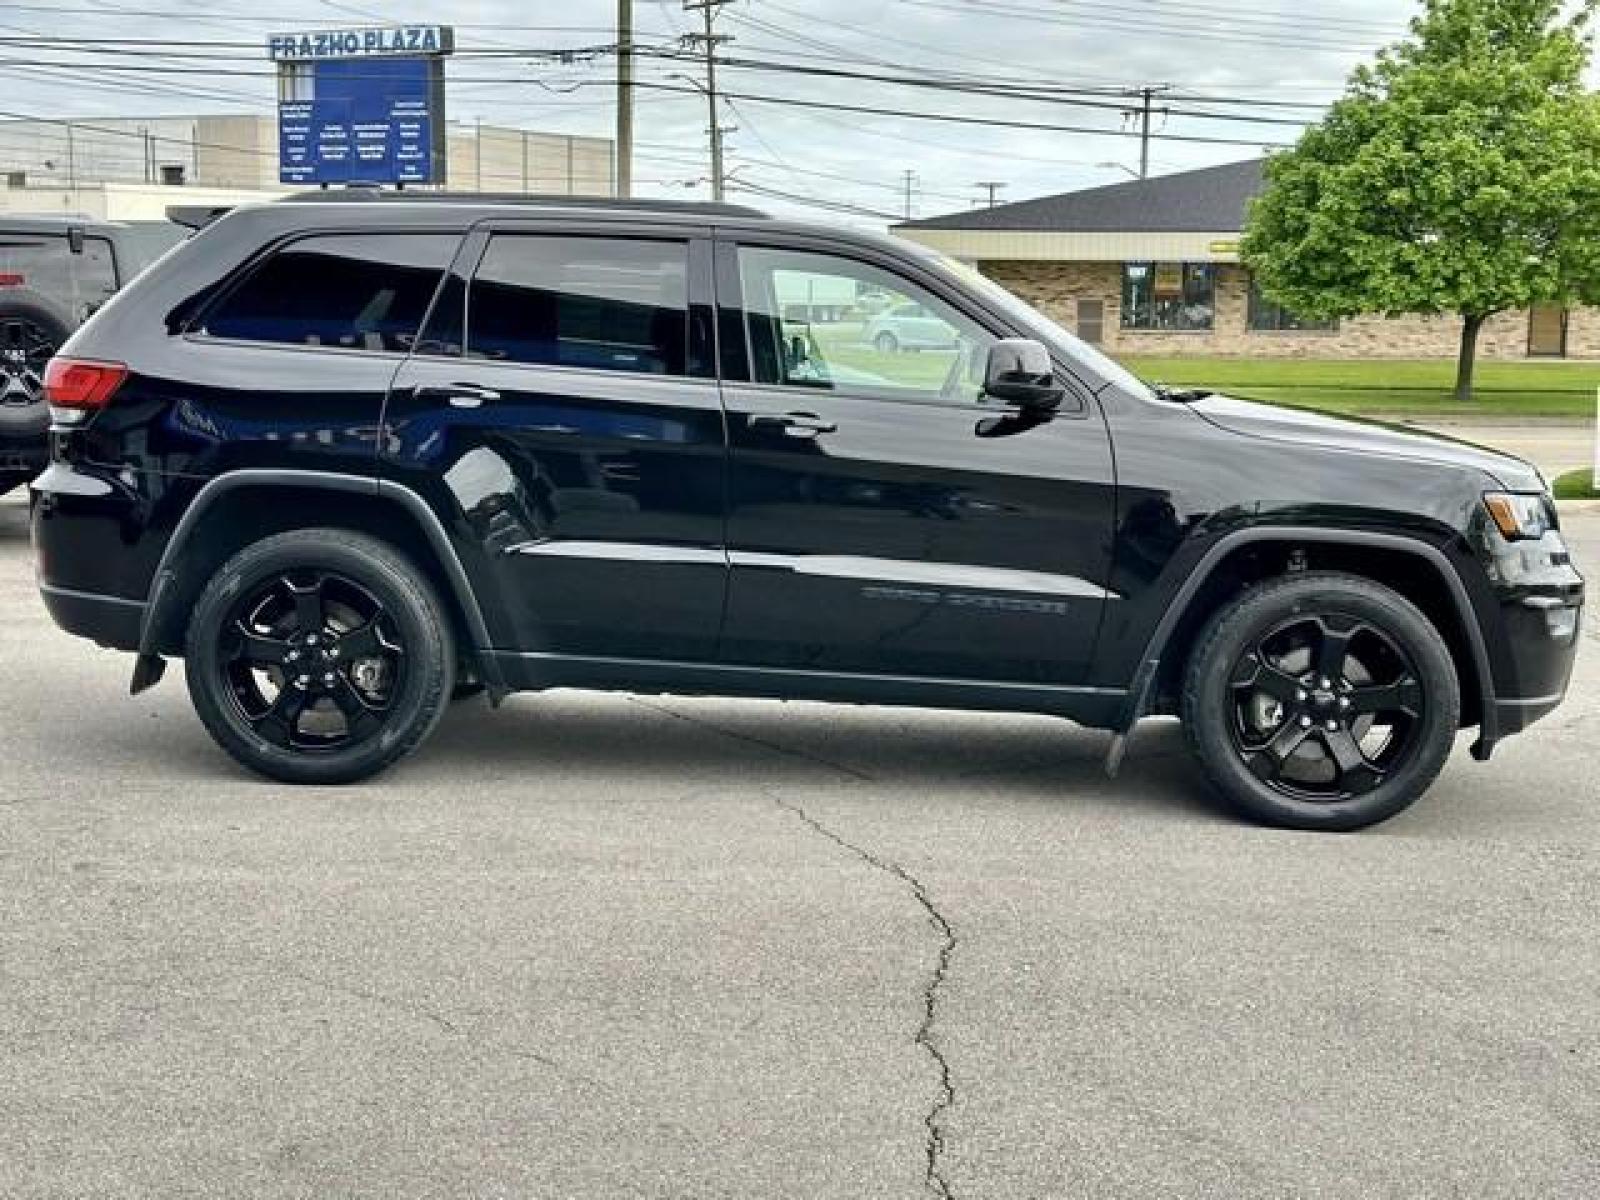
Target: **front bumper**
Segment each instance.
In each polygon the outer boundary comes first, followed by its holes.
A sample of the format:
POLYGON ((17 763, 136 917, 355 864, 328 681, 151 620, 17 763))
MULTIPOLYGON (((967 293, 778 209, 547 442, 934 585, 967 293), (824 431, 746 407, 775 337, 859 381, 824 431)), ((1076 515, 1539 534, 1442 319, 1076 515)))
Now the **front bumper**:
POLYGON ((1494 531, 1480 531, 1480 549, 1494 597, 1494 611, 1485 623, 1494 667, 1493 693, 1483 720, 1484 737, 1474 752, 1485 759, 1497 740, 1522 732, 1560 706, 1567 694, 1583 629, 1585 581, 1572 562, 1565 542, 1558 530, 1552 530, 1536 541, 1507 542, 1494 531))

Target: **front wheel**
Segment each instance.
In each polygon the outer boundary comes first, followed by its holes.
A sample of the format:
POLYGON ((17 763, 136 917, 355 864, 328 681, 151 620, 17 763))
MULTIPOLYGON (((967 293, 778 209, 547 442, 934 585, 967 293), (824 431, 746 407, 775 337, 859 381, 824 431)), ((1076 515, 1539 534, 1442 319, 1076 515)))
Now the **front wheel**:
POLYGON ((883 331, 876 335, 874 342, 875 347, 880 353, 889 354, 895 353, 899 348, 898 338, 891 331, 883 331))
POLYGON ((194 708, 216 741, 241 764, 272 778, 295 783, 344 783, 372 776, 412 750, 435 727, 453 687, 455 655, 444 610, 425 578, 406 559, 377 539, 342 529, 307 529, 271 536, 238 552, 211 579, 194 610, 186 645, 186 676, 194 708))
POLYGON ((1182 715, 1190 743, 1212 785, 1233 805, 1258 821, 1287 828, 1344 831, 1364 828, 1399 814, 1425 792, 1442 769, 1459 726, 1460 692, 1455 666, 1443 638, 1425 615, 1394 591, 1360 577, 1312 572, 1262 584, 1211 619, 1190 662, 1183 694, 1182 715))

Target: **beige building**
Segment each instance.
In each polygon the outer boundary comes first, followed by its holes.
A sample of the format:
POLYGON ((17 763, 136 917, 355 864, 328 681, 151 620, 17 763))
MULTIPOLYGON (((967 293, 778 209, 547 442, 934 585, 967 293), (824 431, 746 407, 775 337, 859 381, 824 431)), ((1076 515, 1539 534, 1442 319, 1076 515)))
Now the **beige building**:
MULTIPOLYGON (((893 232, 971 263, 1084 338, 1117 354, 1399 358, 1453 357, 1458 351, 1462 321, 1452 317, 1362 317, 1327 323, 1304 320, 1262 296, 1238 256, 1247 203, 1264 185, 1261 159, 900 224, 893 232)), ((1562 357, 1600 359, 1600 309, 1540 309, 1499 314, 1481 331, 1480 354, 1486 358, 1562 357)))
MULTIPOLYGON (((39 189, 56 192, 106 184, 128 184, 273 193, 289 190, 279 183, 277 116, 245 114, 37 121, 0 120, 0 173, 11 191, 39 189)), ((610 195, 614 189, 613 142, 609 139, 451 122, 447 127, 447 188, 456 191, 488 191, 567 195, 610 195)))

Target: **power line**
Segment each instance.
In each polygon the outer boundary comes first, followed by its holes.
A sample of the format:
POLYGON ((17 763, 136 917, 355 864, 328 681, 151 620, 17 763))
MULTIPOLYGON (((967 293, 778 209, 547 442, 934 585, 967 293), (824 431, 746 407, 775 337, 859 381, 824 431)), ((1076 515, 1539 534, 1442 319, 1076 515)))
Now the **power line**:
MULTIPOLYGON (((1010 128, 1084 134, 1107 137, 1139 137, 1137 133, 1111 128, 1099 128, 947 113, 936 113, 737 92, 724 92, 725 97, 750 102, 840 112, 846 112, 996 128, 1010 128)), ((1152 133, 1152 139, 1182 143, 1275 148, 1287 148, 1290 143, 1167 133, 1152 133)), ((639 82, 635 86, 661 92, 693 94, 694 89, 669 84, 639 82)))

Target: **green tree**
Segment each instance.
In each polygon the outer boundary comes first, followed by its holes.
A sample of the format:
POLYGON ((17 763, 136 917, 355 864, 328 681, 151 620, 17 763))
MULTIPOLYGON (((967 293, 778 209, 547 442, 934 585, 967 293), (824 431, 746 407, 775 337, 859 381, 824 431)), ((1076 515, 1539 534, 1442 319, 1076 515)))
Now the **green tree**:
POLYGON ((1268 159, 1266 191, 1252 206, 1242 254, 1267 294, 1306 316, 1330 319, 1373 313, 1458 314, 1463 320, 1456 397, 1470 400, 1479 332, 1495 313, 1546 303, 1570 305, 1600 301, 1600 102, 1581 83, 1591 52, 1589 22, 1600 0, 1426 0, 1407 37, 1352 74, 1344 96, 1294 147, 1268 159))

